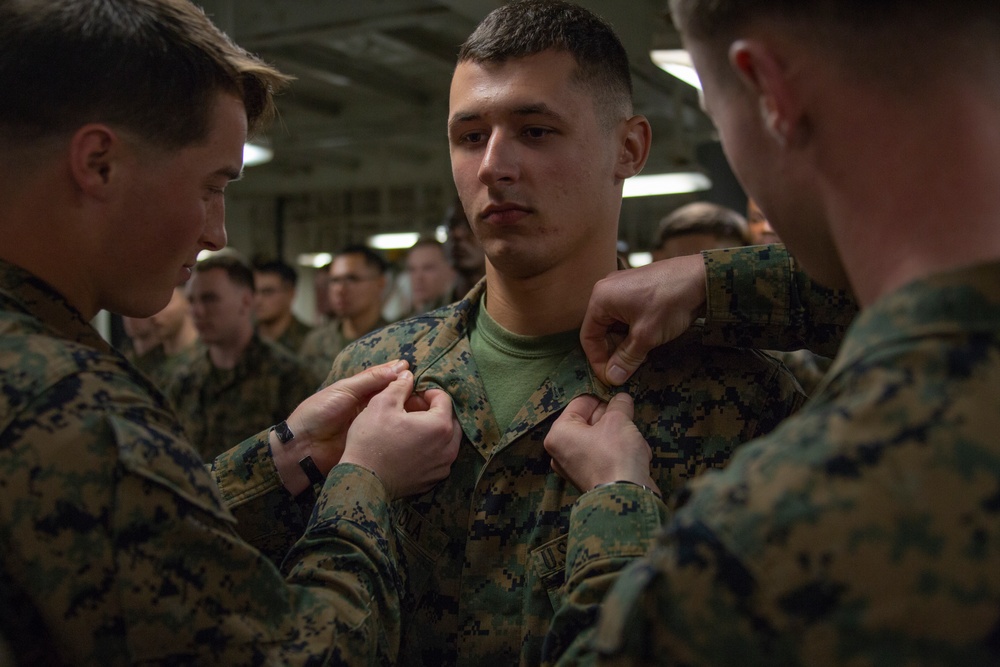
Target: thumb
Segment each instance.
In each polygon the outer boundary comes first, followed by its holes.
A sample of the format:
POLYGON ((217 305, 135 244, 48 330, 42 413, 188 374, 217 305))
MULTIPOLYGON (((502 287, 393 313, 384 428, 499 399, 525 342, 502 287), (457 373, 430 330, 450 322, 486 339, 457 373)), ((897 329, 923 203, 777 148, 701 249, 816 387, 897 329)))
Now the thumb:
POLYGON ((632 421, 634 416, 634 402, 632 397, 626 392, 622 391, 614 395, 609 402, 606 409, 605 414, 612 413, 619 413, 629 421, 632 421))
POLYGON ((605 367, 605 377, 608 385, 620 385, 629 379, 645 360, 648 353, 651 348, 638 342, 631 331, 627 337, 621 342, 610 357, 605 367))
POLYGON ((398 378, 401 371, 407 368, 407 361, 397 360, 378 365, 350 377, 339 380, 332 387, 351 395, 363 402, 372 395, 383 390, 392 382, 398 378))
POLYGON ((405 409, 405 404, 412 394, 414 385, 414 376, 410 371, 404 370, 391 382, 368 403, 370 405, 375 402, 386 403, 394 408, 405 409))
POLYGON ((566 407, 558 419, 563 422, 568 421, 574 421, 589 424, 595 412, 603 402, 597 397, 589 394, 579 396, 573 399, 566 407))

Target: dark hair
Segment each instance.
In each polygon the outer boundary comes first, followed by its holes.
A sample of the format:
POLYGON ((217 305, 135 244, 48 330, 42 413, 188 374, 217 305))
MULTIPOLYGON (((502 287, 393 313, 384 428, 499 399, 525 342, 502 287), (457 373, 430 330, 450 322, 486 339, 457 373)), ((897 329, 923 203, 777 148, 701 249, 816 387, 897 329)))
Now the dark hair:
POLYGON ((193 268, 194 272, 201 273, 215 269, 221 269, 225 271, 232 282, 237 285, 244 286, 252 291, 255 289, 253 272, 248 262, 232 252, 224 251, 221 253, 217 253, 197 262, 193 268))
POLYGON ((282 281, 293 288, 297 283, 298 275, 294 267, 281 260, 257 261, 253 267, 254 272, 258 273, 273 274, 277 274, 282 281))
POLYGON ((273 93, 287 85, 289 78, 236 45, 205 16, 204 12, 187 0, 61 0, 27 1, 1 0, 0 11, 0 107, 0 141, 11 147, 70 132, 85 123, 98 122, 123 127, 159 147, 173 149, 196 143, 207 135, 214 100, 219 91, 234 94, 243 100, 251 134, 261 129, 274 115, 273 93))
POLYGON ((665 242, 672 238, 689 234, 701 233, 710 234, 720 238, 729 238, 741 245, 749 245, 751 241, 748 224, 744 216, 729 208, 709 202, 693 202, 677 209, 660 221, 655 248, 661 248, 665 242))
POLYGON ((430 247, 438 249, 444 257, 447 257, 445 245, 432 236, 422 236, 406 251, 409 252, 421 247, 430 247))
POLYGON ((334 255, 334 259, 341 256, 348 255, 358 255, 362 257, 367 265, 377 270, 379 275, 383 275, 388 271, 389 265, 384 257, 368 246, 358 244, 356 245, 350 245, 342 249, 334 255))
POLYGON ((537 54, 551 49, 569 52, 578 64, 577 80, 591 88, 594 93, 600 113, 615 120, 631 115, 633 89, 627 52, 611 26, 603 19, 582 7, 558 0, 520 0, 500 7, 489 14, 462 45, 458 57, 458 62, 496 63, 537 54))

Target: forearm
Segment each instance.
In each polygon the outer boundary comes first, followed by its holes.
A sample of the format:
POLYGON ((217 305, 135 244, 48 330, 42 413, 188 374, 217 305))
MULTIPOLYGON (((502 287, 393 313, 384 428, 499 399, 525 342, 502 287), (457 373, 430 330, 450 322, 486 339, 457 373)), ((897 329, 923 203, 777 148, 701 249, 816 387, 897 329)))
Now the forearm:
POLYGON ((566 565, 566 602, 556 612, 546 638, 544 659, 547 664, 588 664, 594 660, 590 649, 605 595, 617 579, 621 570, 646 554, 667 515, 667 509, 657 496, 642 487, 632 484, 615 484, 597 488, 581 496, 571 513, 566 565))
POLYGON ((702 338, 707 344, 768 349, 791 350, 804 348, 828 357, 834 356, 847 328, 857 314, 857 304, 848 292, 826 288, 812 281, 799 267, 783 246, 778 245, 703 251, 707 281, 706 315, 702 338))

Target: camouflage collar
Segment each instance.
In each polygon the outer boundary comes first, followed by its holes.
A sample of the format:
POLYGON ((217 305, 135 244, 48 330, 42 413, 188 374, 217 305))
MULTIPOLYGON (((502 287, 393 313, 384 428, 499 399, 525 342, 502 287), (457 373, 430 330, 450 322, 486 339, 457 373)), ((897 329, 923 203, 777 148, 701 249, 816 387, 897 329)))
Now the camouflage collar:
POLYGON ((50 285, 28 271, 6 261, 0 259, 0 297, 4 301, 3 310, 20 311, 44 323, 51 331, 53 335, 108 353, 112 353, 112 348, 100 335, 65 298, 50 285))

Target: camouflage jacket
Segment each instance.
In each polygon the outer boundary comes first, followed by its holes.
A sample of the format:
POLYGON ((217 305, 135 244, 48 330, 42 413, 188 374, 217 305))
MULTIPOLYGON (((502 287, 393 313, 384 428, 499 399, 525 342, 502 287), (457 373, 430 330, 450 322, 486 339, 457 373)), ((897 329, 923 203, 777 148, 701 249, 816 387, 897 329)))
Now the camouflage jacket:
MULTIPOLYGON (((343 323, 339 320, 334 320, 322 326, 313 329, 307 336, 299 349, 299 356, 312 370, 321 379, 327 376, 337 355, 349 344, 354 340, 343 333, 343 323)), ((388 322, 380 317, 375 326, 375 330, 385 326, 388 322)))
MULTIPOLYGON (((294 354, 298 355, 303 344, 309 334, 313 331, 313 327, 305 323, 293 316, 289 325, 282 334, 275 342, 294 354)), ((323 373, 320 377, 325 376, 327 369, 324 369, 323 373)))
POLYGON ((286 579, 269 560, 239 537, 244 525, 235 520, 252 512, 256 534, 266 537, 289 530, 260 511, 266 505, 276 516, 301 517, 293 500, 281 487, 264 432, 216 460, 210 472, 187 442, 162 393, 101 338, 50 286, 13 265, 0 261, 0 657, 24 665, 257 665, 388 664, 395 660, 399 628, 400 583, 383 489, 372 474, 350 465, 337 466, 329 476, 306 534, 285 560, 286 579))
POLYGON ((655 509, 611 516, 638 491, 620 484, 586 493, 574 509, 568 559, 568 602, 553 622, 548 649, 565 664, 818 665, 853 664, 1000 665, 1000 430, 1000 262, 918 280, 870 306, 853 323, 829 372, 804 409, 768 436, 742 447, 724 471, 704 475, 690 484, 687 500, 659 537, 652 552, 616 577, 616 569, 630 560, 622 535, 645 530, 656 518, 655 509), (612 585, 595 632, 596 607, 612 585))
MULTIPOLYGON (((505 432, 494 420, 470 348, 468 334, 485 287, 482 282, 461 302, 390 326, 359 339, 340 354, 327 382, 391 358, 407 358, 417 379, 417 391, 437 386, 450 393, 465 436, 449 477, 429 493, 394 504, 393 513, 408 585, 405 601, 401 665, 538 664, 549 619, 562 602, 566 541, 570 510, 579 492, 552 471, 542 443, 554 419, 573 397, 588 393, 610 398, 609 390, 597 382, 578 346, 536 390, 505 432)), ((635 397, 636 421, 653 449, 653 474, 664 493, 706 469, 724 465, 738 444, 769 431, 804 401, 792 377, 773 359, 752 350, 709 348, 690 336, 655 351, 625 389, 635 397)))
POLYGON ((236 366, 231 370, 216 369, 203 346, 186 367, 176 369, 165 390, 188 437, 204 460, 210 460, 231 446, 284 419, 306 398, 316 390, 320 380, 308 367, 291 353, 276 344, 263 340, 256 332, 236 366))

